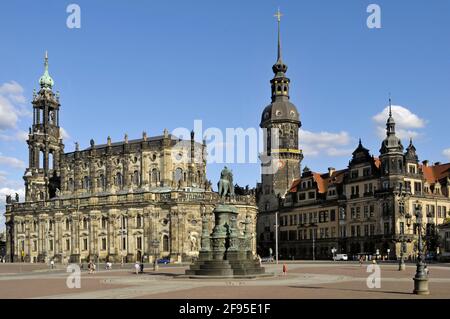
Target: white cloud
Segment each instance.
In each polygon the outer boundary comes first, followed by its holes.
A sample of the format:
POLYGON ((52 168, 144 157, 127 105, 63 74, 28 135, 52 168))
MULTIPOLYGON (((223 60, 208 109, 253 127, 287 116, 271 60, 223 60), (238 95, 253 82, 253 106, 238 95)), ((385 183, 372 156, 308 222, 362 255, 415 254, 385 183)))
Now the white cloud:
POLYGON ((318 133, 304 130, 300 129, 299 136, 300 146, 302 149, 305 156, 314 156, 325 155, 333 157, 347 156, 351 154, 353 150, 345 148, 350 142, 351 138, 348 132, 343 131, 338 133, 332 133, 323 131, 318 133))
POLYGON ((26 142, 26 141, 28 138, 28 132, 20 130, 17 130, 16 132, 10 135, 11 134, 0 134, 0 141, 9 142, 15 141, 26 142))
POLYGON ((70 136, 66 130, 62 127, 60 127, 60 135, 63 140, 65 140, 70 139, 70 136))
POLYGON ((443 155, 446 156, 450 161, 450 148, 447 148, 449 149, 445 149, 443 152, 443 155))
POLYGON ((12 157, 4 156, 0 154, 0 163, 1 165, 5 165, 10 167, 18 169, 22 169, 26 167, 24 162, 22 160, 12 157))
POLYGON ((12 82, 7 82, 0 85, 0 130, 13 129, 17 127, 17 123, 20 117, 31 116, 32 112, 25 106, 26 100, 25 96, 23 94, 24 90, 22 86, 14 81, 10 81, 12 82))
MULTIPOLYGON (((427 122, 426 120, 421 118, 417 115, 413 113, 407 108, 402 106, 396 105, 392 105, 392 111, 393 117, 396 123, 396 135, 402 139, 415 138, 421 135, 422 133, 418 131, 426 126, 427 122)), ((374 116, 373 119, 377 126, 377 134, 380 138, 384 138, 386 135, 386 122, 388 117, 389 111, 389 106, 386 106, 382 111, 374 116)))

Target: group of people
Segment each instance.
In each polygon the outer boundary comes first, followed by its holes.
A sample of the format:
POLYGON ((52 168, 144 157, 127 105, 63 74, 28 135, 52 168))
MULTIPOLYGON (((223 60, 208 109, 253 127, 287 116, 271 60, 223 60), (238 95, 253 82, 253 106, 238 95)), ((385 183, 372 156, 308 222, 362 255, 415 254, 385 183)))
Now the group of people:
POLYGON ((96 266, 94 262, 90 261, 88 264, 89 275, 90 274, 91 274, 95 273, 96 269, 96 266))
POLYGON ((144 271, 144 263, 142 262, 136 261, 135 266, 134 264, 135 269, 135 273, 137 274, 145 272, 144 271))

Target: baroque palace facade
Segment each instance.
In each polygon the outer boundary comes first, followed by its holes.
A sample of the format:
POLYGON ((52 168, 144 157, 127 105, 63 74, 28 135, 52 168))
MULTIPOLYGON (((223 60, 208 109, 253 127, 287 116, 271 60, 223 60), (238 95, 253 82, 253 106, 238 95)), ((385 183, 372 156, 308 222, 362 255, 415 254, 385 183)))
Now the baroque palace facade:
POLYGON ((436 163, 432 166, 427 160, 420 163, 412 139, 405 150, 395 131, 396 124, 391 112, 387 114, 386 137, 382 142, 379 157, 374 157, 360 142, 347 168, 338 171, 330 167, 327 173, 315 173, 305 167, 302 174, 300 166, 303 156, 298 146, 298 132, 301 125, 298 111, 289 98, 289 80, 286 76, 287 67, 281 56, 280 34, 278 32, 278 60, 273 67, 274 77, 271 81, 272 103, 263 110, 260 127, 268 130, 261 168, 262 181, 257 186, 257 200, 259 211, 257 225, 258 253, 265 256, 276 251, 276 226, 278 230, 279 253, 281 258, 309 259, 314 257, 331 260, 332 252, 357 256, 359 254, 397 258, 403 253, 404 257, 414 257, 417 249, 417 231, 414 227, 416 210, 420 208, 425 217, 427 239, 432 239, 436 233, 436 228, 450 218, 450 164, 436 163), (274 138, 274 128, 277 134, 274 138))
MULTIPOLYGON (((147 137, 145 131, 141 139, 131 140, 125 134, 124 141, 114 142, 108 137, 106 144, 98 145, 92 140, 88 149, 80 150, 77 142, 74 152, 65 153, 60 131, 59 115, 60 107, 59 94, 53 92, 53 81, 48 72, 48 59, 46 54, 44 75, 39 79, 40 91, 33 94, 33 123, 28 136, 29 164, 24 174, 26 201, 20 202, 18 197, 7 196, 6 217, 6 257, 7 261, 45 262, 52 260, 59 262, 79 262, 88 260, 116 262, 142 260, 152 261, 154 257, 167 257, 176 262, 188 260, 198 255, 200 240, 202 215, 206 214, 212 218, 212 212, 219 200, 218 193, 212 192, 211 184, 206 178, 206 144, 195 142, 193 131, 190 140, 181 140, 164 131, 161 136, 147 137)), ((249 218, 256 224, 257 209, 253 195, 232 198, 239 212, 238 227, 249 218)), ((253 235, 253 246, 256 251, 255 227, 250 225, 250 231, 253 235)))

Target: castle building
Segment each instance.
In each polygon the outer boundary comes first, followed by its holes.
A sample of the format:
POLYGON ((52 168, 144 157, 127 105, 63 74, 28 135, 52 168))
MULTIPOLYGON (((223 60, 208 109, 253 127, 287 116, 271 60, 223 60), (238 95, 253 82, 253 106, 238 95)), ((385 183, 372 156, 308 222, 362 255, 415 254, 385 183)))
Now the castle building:
POLYGON ((272 103, 263 110, 260 126, 266 130, 265 151, 261 158, 261 182, 257 187, 257 200, 259 211, 257 224, 258 252, 262 257, 276 252, 277 232, 280 258, 293 259, 325 258, 331 259, 333 253, 346 253, 356 257, 360 255, 394 258, 401 256, 413 258, 417 255, 417 230, 414 226, 416 219, 415 214, 418 209, 422 210, 425 217, 427 249, 431 251, 437 233, 436 226, 441 225, 450 217, 450 163, 429 165, 428 160, 420 163, 412 139, 406 151, 396 133, 396 124, 390 107, 386 125, 386 137, 382 142, 378 157, 374 157, 359 141, 347 168, 339 170, 330 167, 327 173, 316 173, 305 167, 302 174, 300 166, 303 156, 299 149, 298 132, 301 125, 297 109, 289 100, 289 80, 286 76, 287 66, 281 59, 280 23, 278 14, 278 59, 273 68, 275 75, 271 81, 272 89, 272 103))
POLYGON ((340 170, 331 169, 326 173, 315 173, 305 168, 300 178, 294 182, 285 197, 279 210, 280 226, 279 230, 280 254, 285 258, 308 258, 331 259, 333 253, 345 253, 356 258, 359 255, 397 259, 402 255, 406 258, 413 259, 417 256, 418 229, 414 226, 416 222, 416 212, 419 208, 423 214, 424 228, 421 233, 425 236, 428 252, 436 251, 437 246, 433 246, 433 242, 437 240, 437 226, 444 224, 450 216, 450 163, 429 165, 428 161, 419 162, 415 147, 411 141, 405 152, 400 140, 395 134, 395 123, 391 113, 387 122, 387 135, 382 144, 379 157, 373 157, 360 141, 347 168, 340 170))
MULTIPOLYGON (((98 145, 91 139, 89 148, 80 150, 77 142, 73 152, 64 152, 64 146, 60 131, 60 94, 53 91, 54 82, 48 71, 48 58, 46 53, 44 75, 39 79, 40 91, 33 94, 33 123, 28 135, 29 162, 23 178, 25 182, 25 202, 7 195, 6 217, 6 258, 10 261, 41 262, 52 260, 60 262, 103 261, 108 260, 113 262, 142 260, 146 257, 147 262, 155 257, 167 257, 174 261, 188 260, 198 254, 200 240, 202 213, 212 217, 212 212, 220 197, 211 190, 211 184, 206 178, 206 145, 195 141, 193 131, 190 140, 182 140, 164 131, 161 136, 150 137, 144 132, 141 139, 129 140, 127 134, 121 142, 112 142, 109 136, 106 143, 98 145)), ((234 200, 239 213, 238 227, 249 218, 256 222, 257 207, 252 196, 237 196, 234 200)), ((256 250, 255 235, 252 243, 256 250)), ((250 231, 254 233, 254 226, 250 231)))

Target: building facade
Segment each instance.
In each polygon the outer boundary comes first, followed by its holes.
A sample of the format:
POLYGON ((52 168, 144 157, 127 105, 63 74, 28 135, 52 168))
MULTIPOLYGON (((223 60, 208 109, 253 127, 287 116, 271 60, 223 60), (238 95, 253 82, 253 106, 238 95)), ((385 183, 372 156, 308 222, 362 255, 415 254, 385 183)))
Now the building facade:
MULTIPOLYGON (((198 254, 201 230, 201 214, 209 214, 212 218, 212 212, 219 198, 211 189, 211 184, 206 178, 206 145, 195 141, 193 131, 190 140, 181 140, 164 131, 160 136, 150 137, 144 132, 141 139, 129 140, 127 134, 121 142, 112 142, 109 136, 105 144, 97 145, 91 139, 89 148, 80 151, 77 143, 73 152, 65 152, 60 132, 59 112, 61 107, 58 93, 53 92, 54 83, 48 72, 48 59, 46 55, 44 75, 39 79, 40 91, 33 93, 33 123, 28 136, 29 163, 24 175, 26 199, 22 202, 7 195, 6 217, 6 257, 9 261, 42 262, 53 260, 64 262, 78 262, 88 260, 107 260, 115 262, 140 260, 145 256, 150 260, 154 257, 168 257, 175 262, 190 259, 198 254)), ((256 221, 257 208, 253 196, 237 196, 233 201, 238 208, 240 221, 245 221, 247 216, 256 221)))
POLYGON ((264 257, 276 251, 276 237, 278 232, 279 252, 281 258, 332 258, 332 253, 345 253, 356 257, 360 254, 396 259, 402 252, 405 257, 414 258, 417 252, 417 230, 414 226, 416 211, 420 208, 426 217, 426 229, 422 230, 426 237, 429 251, 435 249, 432 244, 437 233, 436 229, 450 214, 450 164, 435 163, 431 166, 427 160, 420 163, 412 139, 406 150, 396 134, 396 124, 391 111, 387 115, 386 134, 377 157, 373 156, 359 141, 347 168, 339 170, 330 167, 326 173, 316 173, 305 167, 301 173, 302 153, 298 146, 298 131, 301 125, 297 109, 289 100, 289 80, 285 75, 287 68, 281 58, 280 36, 278 32, 278 59, 273 68, 275 75, 272 81, 272 103, 263 110, 260 126, 266 130, 265 151, 261 158, 261 182, 257 187, 257 199, 259 210, 257 225, 258 253, 264 257))
POLYGON ((331 259, 333 253, 345 253, 352 257, 360 255, 397 259, 403 254, 404 258, 414 259, 417 254, 418 229, 415 225, 417 208, 422 210, 425 225, 421 232, 425 237, 428 252, 436 251, 437 246, 432 246, 437 234, 437 226, 442 225, 450 215, 450 164, 439 164, 429 165, 426 160, 420 164, 412 142, 400 158, 396 152, 393 159, 388 156, 373 157, 360 141, 347 168, 342 170, 329 169, 327 173, 313 173, 306 167, 300 179, 294 182, 279 210, 280 226, 279 230, 280 254, 286 258, 309 259, 314 257, 320 259, 331 259))

